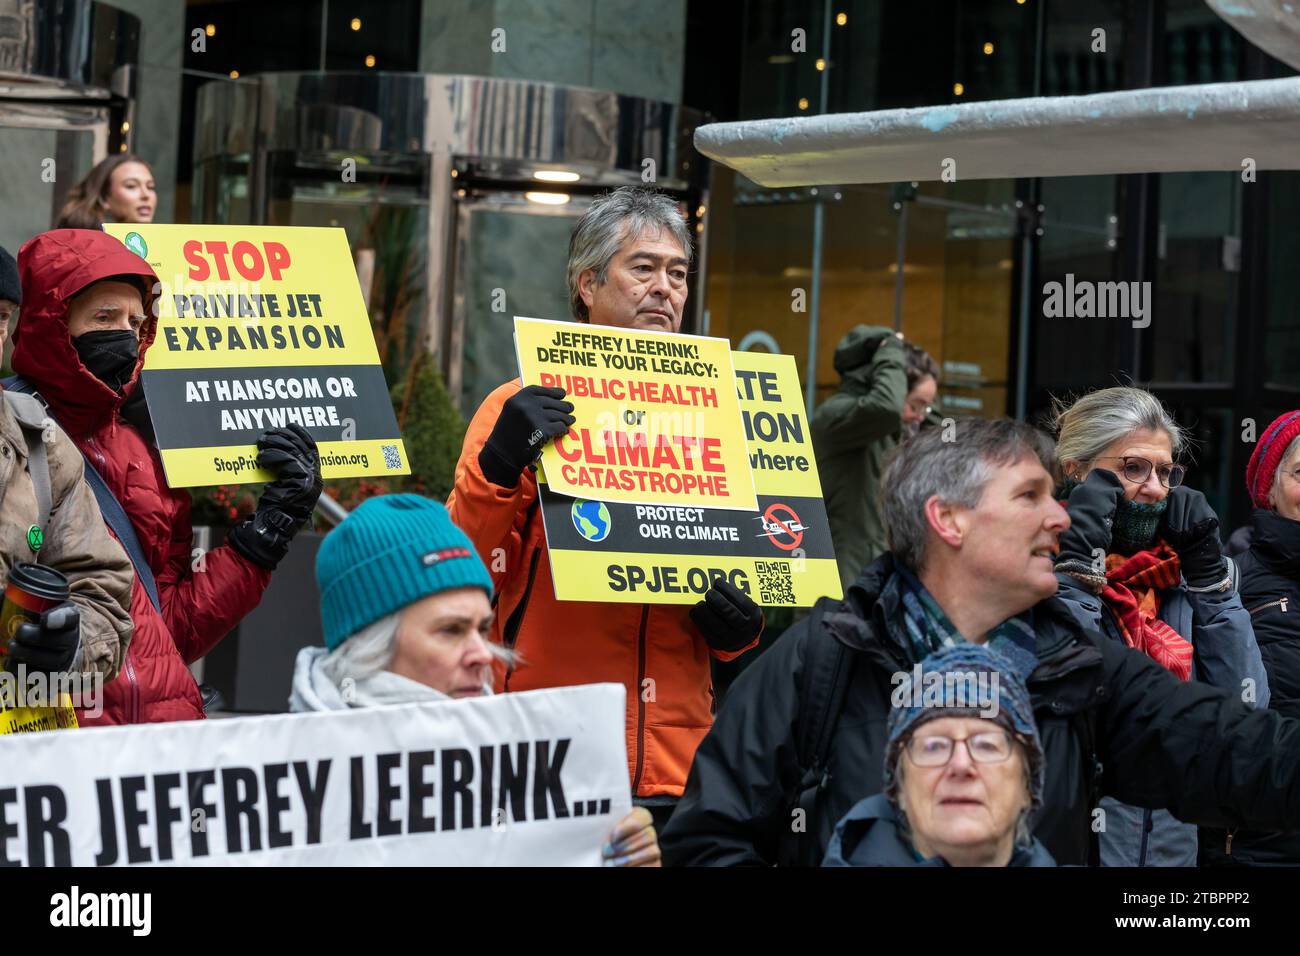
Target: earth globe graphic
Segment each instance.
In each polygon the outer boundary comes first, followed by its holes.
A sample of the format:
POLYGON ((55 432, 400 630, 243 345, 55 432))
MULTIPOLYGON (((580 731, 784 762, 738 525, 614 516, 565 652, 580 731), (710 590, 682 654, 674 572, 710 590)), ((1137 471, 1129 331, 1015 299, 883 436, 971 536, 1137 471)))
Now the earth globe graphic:
POLYGON ((604 502, 576 499, 571 506, 571 516, 575 529, 589 542, 599 542, 608 536, 611 524, 609 512, 604 502))

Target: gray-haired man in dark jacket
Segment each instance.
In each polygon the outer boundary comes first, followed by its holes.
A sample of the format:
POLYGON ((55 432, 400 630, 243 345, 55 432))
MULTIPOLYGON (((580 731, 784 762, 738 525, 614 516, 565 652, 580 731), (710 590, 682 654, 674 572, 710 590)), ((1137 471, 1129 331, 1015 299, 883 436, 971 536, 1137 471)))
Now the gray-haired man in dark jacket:
POLYGON ((841 601, 824 600, 738 679, 696 755, 683 797, 661 840, 668 865, 815 865, 821 861, 835 823, 859 800, 879 791, 891 696, 919 660, 962 639, 986 643, 1004 657, 1029 688, 1046 756, 1046 787, 1033 832, 1062 866, 1093 862, 1099 798, 1105 794, 1135 806, 1167 808, 1181 819, 1202 824, 1287 829, 1300 827, 1300 722, 1250 708, 1231 693, 1179 680, 1145 656, 1085 629, 1055 595, 1054 553, 1070 519, 1053 497, 1051 441, 1026 424, 1004 420, 961 422, 954 442, 939 429, 925 432, 903 446, 883 477, 883 511, 891 550, 867 568, 841 601))

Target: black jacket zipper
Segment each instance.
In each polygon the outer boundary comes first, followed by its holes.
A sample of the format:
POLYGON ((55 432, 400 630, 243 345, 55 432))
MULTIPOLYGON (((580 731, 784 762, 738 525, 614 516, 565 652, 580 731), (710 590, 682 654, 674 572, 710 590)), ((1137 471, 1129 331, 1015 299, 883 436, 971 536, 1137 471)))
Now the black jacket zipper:
POLYGON ((1287 605, 1290 599, 1289 597, 1282 597, 1280 599, 1265 603, 1249 609, 1248 613, 1253 614, 1274 606, 1280 606, 1281 612, 1287 613, 1287 605))
POLYGON ((642 774, 644 761, 644 736, 646 712, 645 699, 642 688, 645 677, 646 661, 646 633, 650 605, 643 605, 638 638, 637 663, 637 678, 634 692, 637 696, 636 757, 635 770, 631 790, 632 796, 636 798, 642 774))
MULTIPOLYGON (((506 648, 510 650, 514 649, 518 638, 534 584, 541 551, 537 548, 531 556, 529 572, 525 589, 519 602, 511 613, 503 629, 503 641, 506 648)), ((509 680, 514 668, 512 664, 507 671, 504 690, 509 690, 509 680)))
MULTIPOLYGON (((535 548, 531 554, 529 571, 525 589, 518 603, 511 613, 504 626, 502 634, 504 646, 509 650, 513 650, 516 645, 534 584, 542 548, 535 548)), ((540 497, 534 499, 527 512, 521 534, 526 541, 533 520, 540 505, 540 497)), ((504 689, 509 691, 509 680, 515 668, 511 664, 506 675, 504 689)), ((500 591, 493 599, 494 610, 500 598, 500 591)))

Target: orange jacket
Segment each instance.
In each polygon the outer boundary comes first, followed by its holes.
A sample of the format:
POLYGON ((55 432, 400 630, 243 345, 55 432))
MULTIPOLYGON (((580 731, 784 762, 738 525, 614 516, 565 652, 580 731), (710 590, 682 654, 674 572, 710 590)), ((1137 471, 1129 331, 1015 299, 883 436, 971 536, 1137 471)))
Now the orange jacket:
POLYGON ((468 427, 447 507, 453 520, 468 534, 491 573, 498 593, 494 632, 501 643, 516 650, 521 660, 510 674, 498 674, 498 692, 598 682, 620 682, 627 688, 626 737, 632 791, 635 796, 681 795, 696 749, 713 722, 710 655, 729 661, 758 642, 732 653, 712 651, 689 619, 689 607, 556 601, 533 470, 526 468, 515 488, 498 486, 485 479, 477 460, 506 400, 522 387, 517 379, 500 386, 486 398, 468 427))

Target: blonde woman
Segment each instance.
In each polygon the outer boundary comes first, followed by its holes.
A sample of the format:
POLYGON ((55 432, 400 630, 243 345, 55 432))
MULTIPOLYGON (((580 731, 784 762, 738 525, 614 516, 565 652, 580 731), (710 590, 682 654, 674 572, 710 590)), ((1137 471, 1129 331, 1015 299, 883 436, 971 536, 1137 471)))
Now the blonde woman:
MULTIPOLYGON (((1186 434, 1154 395, 1132 386, 1096 390, 1057 410, 1058 454, 1071 527, 1062 534, 1056 569, 1062 598, 1084 625, 1145 654, 1183 681, 1197 680, 1240 695, 1245 702, 1262 708, 1268 704, 1268 683, 1250 621, 1235 588, 1232 564, 1222 555, 1218 519, 1202 493, 1185 486, 1186 468, 1180 461, 1186 434)), ((1129 866, 1196 866, 1197 828, 1179 821, 1164 810, 1128 806, 1103 799, 1104 826, 1099 832, 1101 864, 1129 866)))

